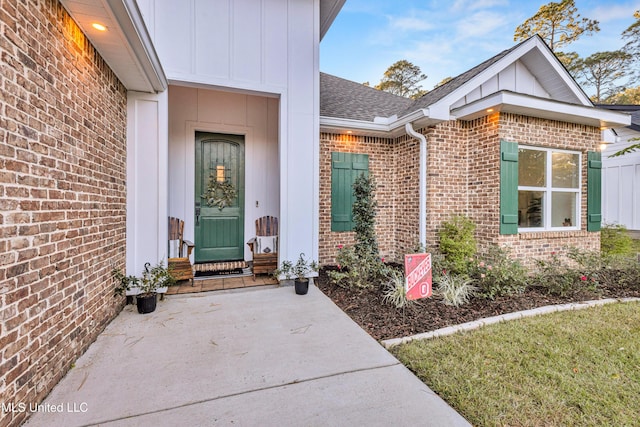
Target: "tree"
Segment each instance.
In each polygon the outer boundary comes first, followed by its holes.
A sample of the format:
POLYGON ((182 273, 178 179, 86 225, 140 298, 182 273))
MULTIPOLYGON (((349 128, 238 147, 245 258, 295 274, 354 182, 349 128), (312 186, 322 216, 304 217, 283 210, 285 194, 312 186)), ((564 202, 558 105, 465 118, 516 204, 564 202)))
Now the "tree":
POLYGON ((630 105, 640 105, 640 86, 635 87, 628 87, 621 91, 610 96, 603 101, 607 104, 630 105))
POLYGON ((559 51, 554 53, 556 56, 565 67, 570 74, 575 78, 578 76, 581 67, 581 63, 579 55, 575 52, 561 52, 559 51))
POLYGON ((537 13, 533 16, 529 18, 522 24, 516 28, 514 35, 514 41, 522 41, 536 34, 543 38, 552 51, 569 44, 585 34, 589 35, 600 30, 598 25, 598 21, 581 17, 577 10, 574 0, 562 0, 559 2, 551 2, 546 5, 541 6, 537 13))
POLYGON ((622 37, 624 40, 628 40, 624 48, 626 52, 632 55, 636 55, 640 54, 640 10, 635 10, 634 15, 636 21, 632 24, 622 33, 622 37))
POLYGON ((419 67, 405 60, 400 60, 389 67, 385 72, 382 81, 374 88, 402 96, 416 99, 426 93, 418 84, 427 78, 427 75, 423 74, 419 67))
POLYGON ((627 77, 631 74, 629 66, 632 60, 632 56, 622 50, 616 51, 598 52, 591 55, 585 59, 580 61, 579 74, 583 83, 594 87, 596 92, 592 97, 593 102, 599 102, 619 91, 619 87, 615 85, 617 80, 627 77))
POLYGON ((636 21, 627 28, 622 34, 622 39, 628 41, 622 49, 629 54, 635 59, 634 63, 633 71, 636 82, 640 75, 637 65, 640 58, 640 11, 636 10, 634 14, 636 21))
POLYGON ((440 81, 439 83, 434 86, 434 90, 435 89, 447 83, 452 80, 453 80, 453 78, 449 76, 440 81))

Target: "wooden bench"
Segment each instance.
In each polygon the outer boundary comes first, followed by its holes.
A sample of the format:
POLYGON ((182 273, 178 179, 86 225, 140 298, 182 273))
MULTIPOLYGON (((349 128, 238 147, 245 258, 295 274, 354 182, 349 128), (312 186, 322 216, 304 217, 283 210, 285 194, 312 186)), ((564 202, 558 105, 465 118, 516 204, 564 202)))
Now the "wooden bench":
POLYGON ((176 281, 185 280, 191 280, 192 286, 194 285, 194 278, 192 266, 189 258, 194 247, 193 243, 184 239, 184 221, 174 217, 169 217, 169 250, 168 267, 176 281), (186 257, 184 250, 186 247, 186 257))
MULTIPOLYGON (((255 237, 246 242, 253 254, 253 264, 252 268, 254 281, 256 274, 272 274, 277 268, 278 258, 277 247, 274 247, 272 251, 267 253, 258 253, 257 238, 255 237)), ((278 236, 278 218, 273 216, 264 216, 256 220, 256 236, 278 236)))

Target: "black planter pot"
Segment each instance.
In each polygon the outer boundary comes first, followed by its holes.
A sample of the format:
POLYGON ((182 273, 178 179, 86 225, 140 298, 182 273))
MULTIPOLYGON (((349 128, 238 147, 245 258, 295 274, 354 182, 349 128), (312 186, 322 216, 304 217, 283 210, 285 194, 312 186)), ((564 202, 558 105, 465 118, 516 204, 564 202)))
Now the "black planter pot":
POLYGON ((156 309, 157 295, 154 293, 151 294, 140 294, 136 296, 136 301, 138 312, 141 314, 152 313, 156 309))
POLYGON ((304 295, 307 294, 309 286, 309 279, 301 280, 296 279, 294 284, 295 286, 295 290, 296 294, 300 295, 304 295))

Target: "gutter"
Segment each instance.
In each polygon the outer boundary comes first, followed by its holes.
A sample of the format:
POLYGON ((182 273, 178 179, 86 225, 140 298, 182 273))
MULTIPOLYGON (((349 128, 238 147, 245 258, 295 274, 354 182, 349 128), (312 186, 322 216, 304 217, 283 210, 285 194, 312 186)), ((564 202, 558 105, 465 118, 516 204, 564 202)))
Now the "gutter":
POLYGON ((427 137, 424 135, 415 131, 411 122, 405 123, 405 129, 408 135, 412 136, 420 141, 419 179, 419 241, 422 248, 426 249, 426 212, 427 206, 426 202, 427 196, 427 137))

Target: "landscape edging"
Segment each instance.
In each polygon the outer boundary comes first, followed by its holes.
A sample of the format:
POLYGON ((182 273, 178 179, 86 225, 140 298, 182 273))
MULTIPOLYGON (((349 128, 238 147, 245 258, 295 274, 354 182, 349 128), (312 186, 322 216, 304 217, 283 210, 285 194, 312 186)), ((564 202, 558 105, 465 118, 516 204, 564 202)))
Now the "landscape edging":
POLYGON ((612 298, 574 303, 555 305, 549 305, 528 310, 494 316, 443 328, 428 332, 405 337, 382 340, 381 344, 388 349, 394 346, 407 343, 416 340, 423 340, 446 336, 461 332, 474 330, 484 326, 501 322, 563 311, 576 310, 599 306, 616 302, 640 302, 640 298, 632 297, 628 298, 612 298))

